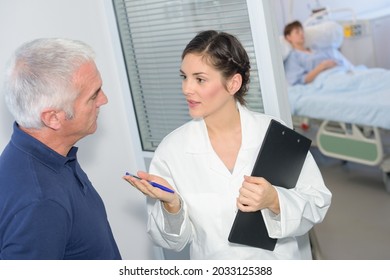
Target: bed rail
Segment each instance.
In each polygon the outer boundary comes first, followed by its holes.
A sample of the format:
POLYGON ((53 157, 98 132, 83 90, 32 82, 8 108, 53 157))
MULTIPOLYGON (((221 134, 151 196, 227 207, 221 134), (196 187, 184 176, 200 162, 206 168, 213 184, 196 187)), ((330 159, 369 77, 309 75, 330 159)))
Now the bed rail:
POLYGON ((338 122, 324 121, 319 128, 317 135, 317 144, 320 150, 323 154, 334 158, 361 163, 363 164, 375 166, 381 163, 384 157, 380 134, 378 128, 374 127, 367 128, 353 124, 343 123, 338 122))

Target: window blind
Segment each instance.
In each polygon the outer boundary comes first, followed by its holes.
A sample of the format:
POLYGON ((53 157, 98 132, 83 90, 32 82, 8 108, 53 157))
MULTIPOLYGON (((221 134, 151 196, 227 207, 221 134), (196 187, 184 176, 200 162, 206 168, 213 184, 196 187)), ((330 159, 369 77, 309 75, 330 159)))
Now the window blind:
POLYGON ((246 98, 249 108, 255 111, 263 112, 261 93, 247 8, 245 0, 226 0, 222 1, 198 0, 113 0, 114 8, 134 107, 142 145, 144 151, 154 151, 163 138, 169 133, 186 122, 190 120, 187 105, 181 89, 181 80, 179 71, 181 64, 181 54, 187 43, 200 31, 211 29, 228 32, 238 37, 246 49, 251 61, 251 75, 250 88, 246 98))

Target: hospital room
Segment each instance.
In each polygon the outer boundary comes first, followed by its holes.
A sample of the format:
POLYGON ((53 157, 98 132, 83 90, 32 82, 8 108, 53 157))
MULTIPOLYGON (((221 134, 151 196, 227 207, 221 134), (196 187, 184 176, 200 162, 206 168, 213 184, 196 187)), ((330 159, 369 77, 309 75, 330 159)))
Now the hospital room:
MULTIPOLYGON (((149 199, 122 178, 128 172, 147 171, 162 140, 174 130, 191 120, 187 103, 182 91, 182 52, 186 45, 198 32, 211 29, 232 34, 238 38, 247 52, 250 63, 250 83, 246 98, 247 107, 252 111, 269 115, 281 120, 287 126, 311 140, 310 152, 321 173, 324 183, 331 193, 331 202, 324 218, 305 233, 314 260, 390 260, 390 115, 390 0, 261 0, 24 0, 1 0, 0 5, 0 85, 3 90, 7 63, 14 51, 25 42, 41 38, 66 38, 83 41, 95 51, 95 61, 103 82, 102 87, 109 102, 100 108, 96 132, 77 141, 79 163, 102 200, 117 247, 123 260, 189 260, 192 250, 190 242, 179 252, 165 248, 155 243, 147 232, 150 228, 148 213, 149 199), (286 66, 296 50, 283 34, 285 26, 294 21, 301 22, 305 40, 304 49, 316 52, 326 49, 343 57, 349 66, 337 65, 320 73, 310 82, 290 82, 286 72, 286 66)), ((4 150, 13 134, 14 118, 7 107, 2 89, 0 101, 0 151, 4 150)), ((19 170, 21 177, 25 171, 19 170)))

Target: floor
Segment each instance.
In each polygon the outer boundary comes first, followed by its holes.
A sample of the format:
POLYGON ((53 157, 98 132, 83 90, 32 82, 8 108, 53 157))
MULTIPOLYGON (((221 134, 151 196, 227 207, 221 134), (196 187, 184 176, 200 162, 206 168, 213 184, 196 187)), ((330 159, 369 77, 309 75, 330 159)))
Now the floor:
POLYGON ((317 240, 318 244, 315 248, 319 252, 318 259, 342 260, 373 260, 390 259, 390 194, 385 189, 380 168, 351 163, 343 163, 342 161, 328 158, 322 155, 314 148, 312 151, 321 170, 324 180, 333 195, 331 206, 324 221, 314 228, 314 236, 317 240))

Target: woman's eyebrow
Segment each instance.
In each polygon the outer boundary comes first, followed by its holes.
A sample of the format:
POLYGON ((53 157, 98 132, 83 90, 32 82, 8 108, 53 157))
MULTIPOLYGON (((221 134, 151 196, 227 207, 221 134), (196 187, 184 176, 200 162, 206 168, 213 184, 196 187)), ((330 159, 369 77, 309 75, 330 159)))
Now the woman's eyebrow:
MULTIPOLYGON (((203 75, 201 74, 206 75, 208 74, 205 72, 196 72, 192 74, 194 76, 199 75, 203 75)), ((185 73, 184 71, 180 69, 180 73, 182 74, 186 74, 185 73)))

